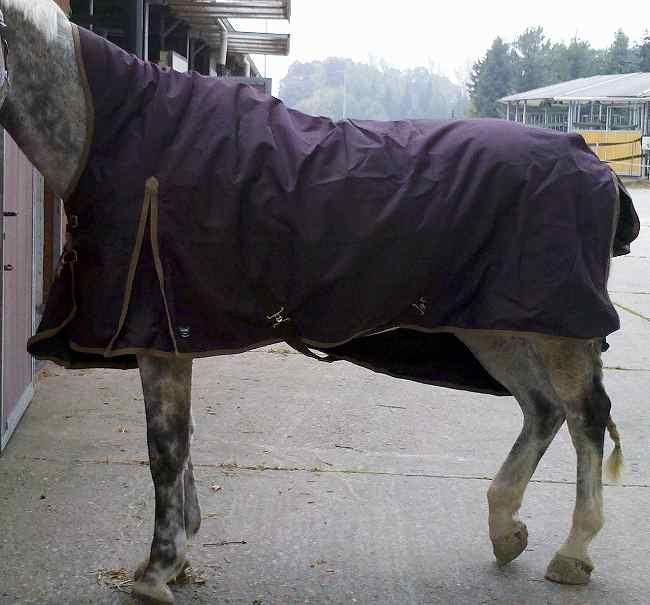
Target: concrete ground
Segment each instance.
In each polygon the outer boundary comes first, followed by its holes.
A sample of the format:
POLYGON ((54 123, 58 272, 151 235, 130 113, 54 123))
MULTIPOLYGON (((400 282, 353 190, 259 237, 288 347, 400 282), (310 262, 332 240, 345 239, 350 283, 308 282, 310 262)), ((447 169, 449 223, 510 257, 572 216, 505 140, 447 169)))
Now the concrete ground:
MULTIPOLYGON (((528 491, 522 514, 530 529, 529 547, 516 562, 501 570, 494 564, 487 532, 485 491, 520 429, 520 415, 514 400, 471 394, 390 379, 347 364, 322 365, 277 346, 242 355, 197 361, 193 394, 197 429, 194 458, 204 518, 202 529, 191 551, 194 582, 174 589, 178 604, 397 604, 628 605, 649 603, 650 471, 648 393, 650 389, 650 230, 645 230, 630 256, 615 260, 610 290, 621 314, 623 329, 610 338, 611 350, 605 355, 606 379, 628 462, 623 485, 605 487, 607 523, 591 549, 596 567, 589 587, 563 587, 543 580, 546 565, 567 534, 574 500, 575 457, 564 428, 543 460, 528 491)), ((64 371, 48 365, 34 401, 0 463, 0 604, 133 604, 125 568, 131 570, 145 557, 152 532, 153 492, 148 470, 142 398, 136 371, 64 371)), ((645 227, 650 226, 650 190, 633 191, 645 227)))

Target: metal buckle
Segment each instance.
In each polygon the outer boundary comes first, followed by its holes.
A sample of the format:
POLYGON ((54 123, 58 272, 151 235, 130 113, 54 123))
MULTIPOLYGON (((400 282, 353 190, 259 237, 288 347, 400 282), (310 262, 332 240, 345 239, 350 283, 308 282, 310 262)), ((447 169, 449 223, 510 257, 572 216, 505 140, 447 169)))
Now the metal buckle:
POLYGON ((61 265, 77 263, 78 259, 77 251, 73 249, 68 249, 70 250, 65 250, 61 257, 61 265))
POLYGON ((76 263, 78 259, 77 251, 71 248, 66 248, 61 255, 58 262, 56 270, 56 276, 59 277, 66 265, 76 263))
POLYGON ((281 324, 291 321, 291 319, 287 317, 284 317, 285 307, 282 307, 279 311, 267 317, 267 319, 273 321, 273 328, 277 328, 281 324))
POLYGON ((417 303, 413 303, 411 306, 422 316, 424 316, 426 312, 427 308, 427 299, 423 297, 421 297, 417 303))

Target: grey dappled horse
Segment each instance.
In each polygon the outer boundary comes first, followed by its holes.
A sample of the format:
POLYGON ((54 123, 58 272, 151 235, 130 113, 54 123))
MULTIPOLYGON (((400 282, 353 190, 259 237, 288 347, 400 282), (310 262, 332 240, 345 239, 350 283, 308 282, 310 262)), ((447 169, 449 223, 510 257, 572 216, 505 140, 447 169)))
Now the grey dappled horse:
MULTIPOLYGON (((601 339, 583 340, 537 335, 505 335, 498 333, 462 331, 455 335, 471 350, 486 370, 515 396, 524 414, 523 430, 488 490, 490 536, 496 557, 502 565, 516 558, 527 546, 527 528, 517 517, 525 489, 538 462, 566 419, 577 454, 577 495, 570 534, 548 566, 547 579, 568 584, 586 584, 593 567, 587 551, 590 543, 603 525, 601 474, 605 431, 607 426, 616 445, 614 463, 620 463, 619 439, 610 417, 610 401, 602 384, 601 339)), ((0 121, 41 172, 55 193, 63 197, 79 168, 86 142, 89 114, 75 54, 71 24, 51 0, 0 0, 6 26, 1 35, 8 43, 7 67, 11 80, 2 79, 0 121)), ((192 360, 138 355, 145 402, 150 466, 155 489, 155 529, 149 558, 138 568, 133 592, 161 603, 173 603, 173 596, 167 585, 185 569, 188 540, 199 530, 201 520, 190 456, 192 421, 190 408, 192 360)))

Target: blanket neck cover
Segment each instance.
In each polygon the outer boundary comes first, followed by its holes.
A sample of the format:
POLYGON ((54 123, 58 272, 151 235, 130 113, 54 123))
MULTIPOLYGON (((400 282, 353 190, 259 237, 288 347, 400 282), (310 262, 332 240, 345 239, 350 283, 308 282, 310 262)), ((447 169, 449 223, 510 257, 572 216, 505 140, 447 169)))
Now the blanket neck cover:
POLYGON ((239 352, 296 337, 310 347, 389 374, 426 382, 495 393, 505 393, 452 334, 455 330, 497 330, 585 338, 605 337, 620 326, 606 288, 611 253, 625 253, 638 232, 638 219, 623 187, 620 208, 611 170, 597 159, 579 135, 529 128, 501 120, 417 121, 382 122, 349 120, 337 122, 300 113, 246 85, 216 78, 167 71, 139 60, 91 32, 77 28, 78 61, 87 81, 87 102, 95 119, 86 160, 65 202, 69 225, 68 242, 38 330, 27 346, 33 355, 70 367, 136 367, 137 352, 196 357, 239 352))

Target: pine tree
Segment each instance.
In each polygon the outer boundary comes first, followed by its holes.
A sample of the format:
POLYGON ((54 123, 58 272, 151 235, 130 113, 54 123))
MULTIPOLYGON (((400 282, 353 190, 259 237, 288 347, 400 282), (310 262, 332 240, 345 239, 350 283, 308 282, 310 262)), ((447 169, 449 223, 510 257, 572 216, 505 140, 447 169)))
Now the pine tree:
POLYGON ((544 35, 542 27, 527 28, 524 33, 519 36, 514 45, 517 52, 516 66, 517 74, 515 85, 517 91, 526 91, 545 86, 551 82, 550 68, 551 56, 551 45, 544 35))
POLYGON ((513 76, 511 51, 501 38, 497 37, 484 57, 474 64, 468 85, 473 115, 485 117, 502 117, 504 113, 503 106, 496 101, 501 98, 511 93, 513 76))
POLYGON ((609 74, 624 73, 629 73, 635 71, 635 62, 633 58, 633 54, 629 46, 629 37, 620 29, 616 32, 614 41, 608 50, 607 57, 607 66, 609 74))
POLYGON ((571 79, 572 79, 572 62, 570 59, 569 48, 563 43, 553 44, 549 52, 549 60, 548 64, 549 76, 549 80, 553 82, 565 81, 571 79))
POLYGON ((643 40, 639 47, 639 70, 643 72, 650 72, 650 32, 646 29, 643 40))
POLYGON ((589 42, 580 40, 575 36, 567 48, 568 69, 567 80, 569 80, 596 75, 595 68, 596 51, 591 48, 589 42))

